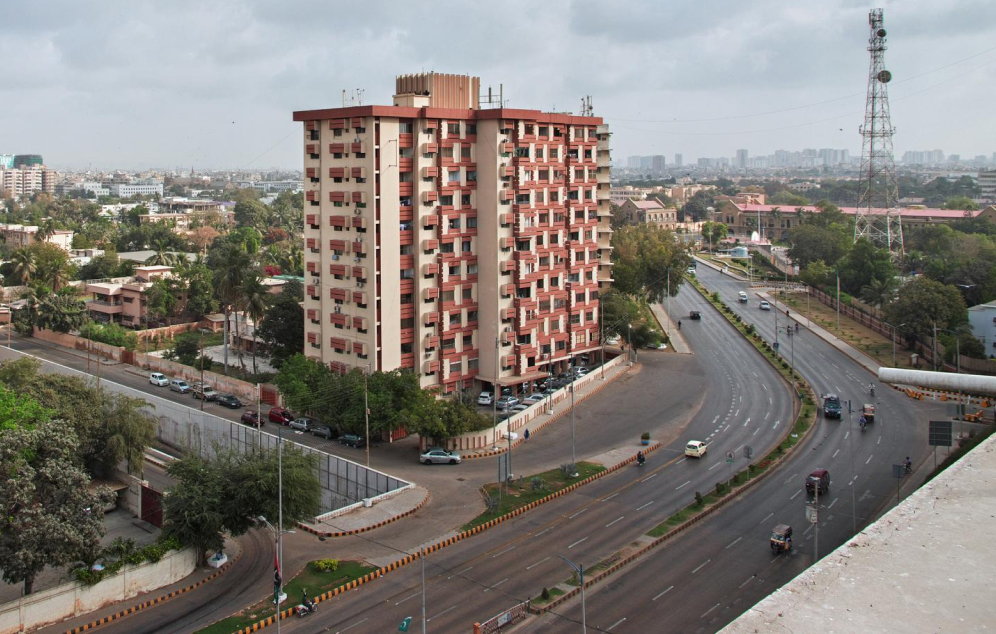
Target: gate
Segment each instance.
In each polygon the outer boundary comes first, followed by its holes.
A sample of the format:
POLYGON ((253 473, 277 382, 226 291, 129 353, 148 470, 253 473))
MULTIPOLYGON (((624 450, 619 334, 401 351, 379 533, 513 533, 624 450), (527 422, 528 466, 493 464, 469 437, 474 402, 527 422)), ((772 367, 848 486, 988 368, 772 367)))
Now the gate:
POLYGON ((159 528, 162 528, 162 492, 143 484, 141 491, 141 519, 159 528))
POLYGON ((260 398, 262 402, 272 406, 279 406, 279 393, 277 387, 271 384, 262 384, 260 388, 261 392, 260 398))

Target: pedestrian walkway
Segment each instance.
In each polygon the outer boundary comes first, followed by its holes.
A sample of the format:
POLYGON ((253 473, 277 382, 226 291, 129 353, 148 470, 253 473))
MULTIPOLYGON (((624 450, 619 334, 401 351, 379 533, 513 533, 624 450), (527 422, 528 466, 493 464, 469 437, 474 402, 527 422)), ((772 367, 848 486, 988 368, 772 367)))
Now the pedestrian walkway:
POLYGON ((326 537, 341 537, 360 533, 375 529, 412 514, 419 510, 429 498, 429 492, 419 485, 376 503, 369 507, 361 507, 342 515, 307 524, 302 526, 305 530, 326 537))
POLYGON ((651 310, 664 332, 668 333, 670 342, 671 349, 676 353, 681 354, 694 354, 681 334, 680 330, 675 323, 671 321, 662 306, 658 304, 651 304, 651 310))

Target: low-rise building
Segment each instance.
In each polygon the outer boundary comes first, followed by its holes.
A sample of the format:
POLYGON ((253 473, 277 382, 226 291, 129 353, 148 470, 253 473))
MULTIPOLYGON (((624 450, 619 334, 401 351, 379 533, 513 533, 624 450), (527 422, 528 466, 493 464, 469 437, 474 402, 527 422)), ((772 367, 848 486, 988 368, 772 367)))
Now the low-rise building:
MULTIPOLYGON (((39 230, 39 226, 11 224, 0 224, 0 237, 9 245, 15 248, 22 248, 30 245, 38 241, 36 236, 39 230)), ((57 230, 43 241, 55 244, 68 252, 71 248, 74 232, 70 230, 57 230)))
POLYGON ((677 209, 664 207, 660 202, 655 199, 649 200, 626 200, 620 207, 627 221, 631 223, 642 224, 642 223, 655 225, 666 229, 675 230, 678 224, 677 215, 677 209))
POLYGON ((194 214, 182 213, 158 213, 154 214, 143 214, 139 215, 140 223, 147 224, 162 223, 172 227, 175 229, 188 230, 194 218, 194 214))
POLYGON ((83 266, 90 263, 93 258, 105 255, 105 251, 101 249, 87 248, 89 249, 71 249, 69 252, 70 256, 69 260, 70 262, 79 266, 83 266))
POLYGON ((996 301, 971 307, 968 310, 968 318, 974 335, 978 338, 985 348, 987 356, 991 356, 996 355, 996 301))
POLYGON ((147 196, 152 195, 157 195, 162 196, 164 192, 164 186, 162 181, 151 179, 138 180, 127 183, 112 184, 109 188, 112 195, 121 198, 128 198, 137 195, 147 196))
POLYGON ((117 278, 91 281, 86 284, 86 292, 91 296, 86 305, 92 318, 96 321, 117 323, 124 326, 138 327, 146 323, 148 316, 146 293, 156 279, 172 276, 172 266, 141 266, 135 268, 135 276, 128 278, 117 278))

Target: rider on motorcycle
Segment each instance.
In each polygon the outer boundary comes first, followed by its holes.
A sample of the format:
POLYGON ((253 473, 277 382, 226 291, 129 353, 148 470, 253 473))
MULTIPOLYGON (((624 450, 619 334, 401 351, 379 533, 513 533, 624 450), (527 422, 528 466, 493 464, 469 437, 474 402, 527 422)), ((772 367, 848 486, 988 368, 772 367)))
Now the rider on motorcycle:
POLYGON ((645 457, 642 451, 638 451, 637 457, 637 461, 638 465, 643 465, 645 462, 645 457))

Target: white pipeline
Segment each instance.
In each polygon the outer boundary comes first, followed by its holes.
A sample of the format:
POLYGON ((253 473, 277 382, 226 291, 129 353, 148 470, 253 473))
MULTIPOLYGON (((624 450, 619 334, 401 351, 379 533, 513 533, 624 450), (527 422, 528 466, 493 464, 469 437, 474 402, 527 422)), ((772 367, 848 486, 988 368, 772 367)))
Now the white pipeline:
POLYGON ((996 377, 991 376, 912 370, 882 367, 878 371, 879 380, 885 383, 933 388, 943 390, 967 392, 971 394, 996 396, 996 377))

